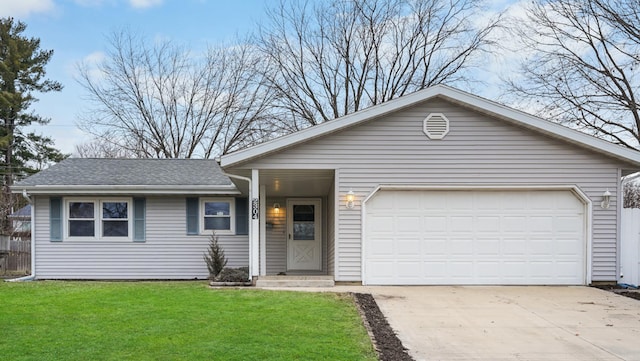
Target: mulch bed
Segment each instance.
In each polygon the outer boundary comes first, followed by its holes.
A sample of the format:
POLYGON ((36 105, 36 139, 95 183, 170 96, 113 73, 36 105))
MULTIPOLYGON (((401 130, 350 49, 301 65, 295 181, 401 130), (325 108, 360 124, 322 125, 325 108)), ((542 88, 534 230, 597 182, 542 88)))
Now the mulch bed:
POLYGON ((374 298, 371 294, 355 293, 354 296, 357 304, 365 320, 368 330, 373 336, 374 345, 381 361, 415 361, 408 353, 380 310, 374 298))
POLYGON ((603 290, 613 292, 620 295, 638 300, 640 300, 640 290, 635 290, 624 288, 619 285, 599 285, 595 286, 592 286, 603 290))

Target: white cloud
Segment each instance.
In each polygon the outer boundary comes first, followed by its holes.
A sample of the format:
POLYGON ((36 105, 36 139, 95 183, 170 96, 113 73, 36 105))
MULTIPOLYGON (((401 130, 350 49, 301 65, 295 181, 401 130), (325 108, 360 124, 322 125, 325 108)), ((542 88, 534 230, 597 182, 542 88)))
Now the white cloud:
POLYGON ((88 7, 96 7, 102 5, 104 1, 102 0, 75 0, 74 2, 77 4, 81 6, 88 7))
POLYGON ((123 3, 128 4, 131 8, 144 9, 149 8, 161 5, 164 0, 74 0, 75 3, 81 6, 90 7, 99 7, 104 5, 117 6, 123 3))
POLYGON ((53 0, 0 0, 0 16, 5 17, 11 16, 12 17, 23 18, 35 13, 48 12, 54 10, 55 6, 53 0))
POLYGON ((83 60, 91 64, 97 64, 101 62, 105 59, 105 53, 101 51, 95 51, 86 56, 85 56, 83 60))
POLYGON ((94 80, 98 80, 103 79, 104 75, 100 68, 101 63, 106 59, 106 54, 101 51, 96 51, 89 54, 83 58, 80 62, 69 67, 69 71, 74 78, 79 79, 80 77, 80 69, 88 74, 90 79, 94 80))
POLYGON ((143 8, 149 8, 155 6, 161 5, 163 1, 164 0, 129 0, 129 4, 133 7, 142 9, 143 8))

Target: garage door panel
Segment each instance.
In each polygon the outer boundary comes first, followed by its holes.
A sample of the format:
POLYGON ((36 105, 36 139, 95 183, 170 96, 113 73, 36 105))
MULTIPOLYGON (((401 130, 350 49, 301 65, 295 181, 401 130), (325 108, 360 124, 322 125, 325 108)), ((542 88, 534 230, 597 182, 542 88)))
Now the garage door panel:
POLYGON ((545 257, 552 256, 555 243, 547 237, 541 238, 537 238, 540 236, 538 235, 534 236, 528 243, 528 255, 531 257, 540 256, 545 257))
POLYGON ((501 266, 501 262, 497 261, 479 261, 476 265, 476 270, 475 274, 480 278, 485 279, 492 279, 496 282, 489 282, 492 283, 498 283, 500 280, 500 275, 497 271, 501 266))
POLYGON ((469 238, 465 238, 463 239, 451 239, 449 243, 450 247, 449 248, 450 252, 449 253, 450 255, 461 256, 469 256, 473 255, 473 241, 469 238))
POLYGON ((420 217, 416 216, 396 216, 395 219, 395 224, 397 225, 396 230, 398 232, 420 232, 422 228, 421 225, 423 221, 420 217))
POLYGON ((401 256, 414 256, 419 258, 421 253, 421 243, 419 239, 403 239, 405 240, 400 240, 396 242, 396 247, 397 247, 395 251, 396 255, 401 256))
POLYGON ((449 218, 448 227, 448 233, 465 232, 469 233, 473 231, 474 221, 473 216, 458 216, 454 215, 449 218))
POLYGON ((584 205, 569 191, 381 191, 367 203, 365 251, 365 281, 370 284, 584 284, 585 254, 584 205), (390 208, 380 208, 390 204, 390 208))
POLYGON ((395 221, 393 216, 375 215, 371 215, 368 222, 367 226, 370 231, 375 233, 384 231, 393 232, 394 228, 394 221, 395 221))
POLYGON ((581 246, 580 241, 574 238, 572 239, 557 239, 555 243, 555 253, 557 257, 567 256, 572 258, 574 257, 575 249, 581 246))
POLYGON ((429 215, 425 215, 423 218, 424 225, 426 230, 430 232, 446 232, 447 226, 447 217, 429 215))
POLYGON ((500 256, 501 252, 501 244, 500 240, 494 239, 496 238, 484 239, 477 237, 474 246, 476 247, 475 254, 479 256, 490 256, 494 257, 496 256, 500 256))
POLYGON ((522 237, 517 239, 504 239, 502 243, 502 256, 522 256, 526 254, 526 246, 527 246, 526 242, 522 237))
POLYGON ((532 216, 528 218, 525 229, 529 230, 530 232, 541 233, 552 233, 554 230, 554 218, 550 216, 532 216))
POLYGON ((528 220, 526 216, 518 216, 506 215, 501 218, 503 232, 513 232, 522 233, 524 229, 528 226, 528 220))
POLYGON ((580 226, 582 222, 581 218, 577 216, 562 216, 554 218, 554 227, 558 233, 574 233, 580 226))
POLYGON ((416 272, 416 270, 420 270, 422 266, 421 264, 421 260, 417 259, 413 261, 404 260, 397 262, 395 269, 396 269, 396 275, 401 278, 407 280, 413 279, 419 281, 421 272, 416 272))
POLYGON ((474 227, 477 232, 489 232, 493 234, 500 231, 501 225, 500 216, 479 216, 475 218, 475 223, 474 227))
POLYGON ((369 246, 369 254, 373 260, 376 257, 380 257, 384 259, 391 259, 394 257, 393 252, 394 243, 391 236, 384 238, 379 238, 371 239, 369 246))
POLYGON ((448 209, 454 211, 469 211, 473 210, 473 205, 474 203, 472 198, 462 192, 454 194, 448 194, 445 196, 445 200, 442 204, 448 209))
POLYGON ((425 255, 434 256, 446 256, 448 253, 448 248, 447 243, 444 239, 444 237, 438 237, 435 239, 423 239, 423 251, 425 255))

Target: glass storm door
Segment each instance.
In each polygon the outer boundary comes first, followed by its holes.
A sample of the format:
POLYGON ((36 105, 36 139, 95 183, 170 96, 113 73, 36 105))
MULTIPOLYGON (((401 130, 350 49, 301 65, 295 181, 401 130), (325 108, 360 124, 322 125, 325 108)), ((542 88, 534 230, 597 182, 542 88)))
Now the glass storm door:
POLYGON ((288 270, 322 270, 322 264, 321 201, 316 199, 310 200, 294 200, 287 200, 287 266, 288 270))

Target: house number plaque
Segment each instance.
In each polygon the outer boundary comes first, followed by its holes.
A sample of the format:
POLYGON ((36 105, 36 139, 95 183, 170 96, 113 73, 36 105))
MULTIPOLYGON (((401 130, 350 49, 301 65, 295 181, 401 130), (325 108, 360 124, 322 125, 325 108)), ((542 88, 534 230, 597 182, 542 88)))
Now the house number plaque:
POLYGON ((257 198, 253 198, 252 201, 252 219, 259 219, 259 199, 257 198))

